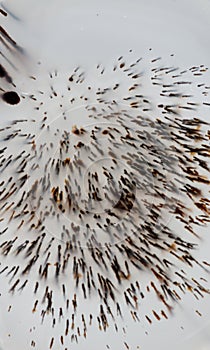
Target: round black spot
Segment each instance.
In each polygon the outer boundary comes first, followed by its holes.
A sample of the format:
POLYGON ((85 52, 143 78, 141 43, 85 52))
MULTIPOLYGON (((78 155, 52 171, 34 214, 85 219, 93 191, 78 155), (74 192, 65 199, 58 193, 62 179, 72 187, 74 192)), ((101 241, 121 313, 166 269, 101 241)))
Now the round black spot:
POLYGON ((3 100, 7 103, 11 105, 15 105, 19 103, 20 102, 20 98, 18 94, 16 92, 12 91, 7 91, 9 92, 5 92, 3 95, 3 100))

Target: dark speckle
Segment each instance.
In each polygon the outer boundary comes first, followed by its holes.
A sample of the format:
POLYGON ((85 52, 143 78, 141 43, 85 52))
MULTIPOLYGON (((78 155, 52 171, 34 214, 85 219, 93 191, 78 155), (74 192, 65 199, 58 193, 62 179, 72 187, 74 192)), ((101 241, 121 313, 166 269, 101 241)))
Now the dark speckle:
POLYGON ((6 72, 2 65, 0 65, 0 77, 5 77, 6 76, 6 72))
POLYGON ((15 105, 19 103, 20 102, 20 98, 18 94, 16 92, 12 91, 7 91, 9 92, 5 92, 2 97, 5 102, 11 105, 15 105))

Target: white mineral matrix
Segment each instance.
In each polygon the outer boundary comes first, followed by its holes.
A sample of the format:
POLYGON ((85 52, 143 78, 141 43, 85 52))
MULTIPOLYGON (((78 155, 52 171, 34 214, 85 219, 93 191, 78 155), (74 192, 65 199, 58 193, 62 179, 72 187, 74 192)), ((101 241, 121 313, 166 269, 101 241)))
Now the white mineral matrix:
MULTIPOLYGON (((209 179, 209 115, 210 107, 208 62, 201 61, 198 53, 181 59, 180 49, 186 39, 184 35, 180 46, 174 42, 159 24, 159 41, 151 40, 148 21, 142 23, 139 28, 147 28, 138 35, 131 30, 137 25, 132 16, 140 21, 142 14, 135 14, 137 9, 150 14, 154 28, 156 18, 172 15, 165 1, 160 1, 163 10, 162 16, 155 2, 134 2, 129 7, 127 1, 99 5, 92 1, 88 7, 64 1, 62 6, 58 1, 36 4, 32 1, 20 1, 19 8, 9 0, 1 3, 0 122, 0 287, 1 318, 0 348, 5 349, 118 349, 151 349, 158 338, 163 350, 169 347, 167 332, 180 338, 187 328, 187 335, 208 319, 209 283, 208 239, 207 234, 210 218, 209 179), (159 338, 162 332, 166 332, 163 344, 159 338), (110 26, 115 31, 111 37, 110 26)), ((184 23, 173 1, 168 1, 179 16, 182 30, 184 23)), ((187 7, 187 0, 183 5, 183 12, 187 7)), ((193 19, 195 4, 190 14, 193 19)))

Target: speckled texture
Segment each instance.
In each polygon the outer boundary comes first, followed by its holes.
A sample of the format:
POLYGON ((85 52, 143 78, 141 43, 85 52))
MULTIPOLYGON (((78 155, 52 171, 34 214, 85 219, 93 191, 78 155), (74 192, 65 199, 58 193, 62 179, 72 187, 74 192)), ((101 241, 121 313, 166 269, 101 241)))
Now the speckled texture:
POLYGON ((160 1, 158 7, 155 1, 117 1, 113 4, 90 1, 88 8, 83 2, 55 1, 37 5, 37 1, 19 1, 18 6, 9 1, 4 1, 0 15, 2 19, 1 93, 0 162, 1 179, 0 188, 0 244, 1 254, 0 277, 1 329, 0 346, 4 349, 106 349, 176 349, 199 349, 208 345, 209 263, 208 257, 209 199, 209 81, 207 40, 209 1, 201 1, 199 6, 189 1, 160 1))

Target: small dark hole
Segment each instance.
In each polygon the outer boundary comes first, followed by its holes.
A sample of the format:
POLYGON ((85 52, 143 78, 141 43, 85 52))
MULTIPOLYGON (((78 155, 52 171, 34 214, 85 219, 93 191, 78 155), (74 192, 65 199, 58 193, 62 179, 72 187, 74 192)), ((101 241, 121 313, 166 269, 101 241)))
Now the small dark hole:
POLYGON ((3 95, 3 100, 7 103, 11 105, 15 105, 19 103, 20 102, 20 98, 18 94, 17 93, 13 91, 8 91, 10 92, 5 92, 3 95))

